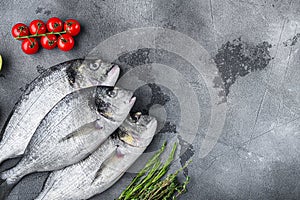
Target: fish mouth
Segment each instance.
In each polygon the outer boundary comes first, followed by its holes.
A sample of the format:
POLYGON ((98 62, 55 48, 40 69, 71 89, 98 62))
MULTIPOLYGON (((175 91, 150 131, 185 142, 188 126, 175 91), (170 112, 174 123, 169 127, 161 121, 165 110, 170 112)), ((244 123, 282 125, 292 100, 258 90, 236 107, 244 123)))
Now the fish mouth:
POLYGON ((138 112, 130 114, 130 122, 137 124, 139 124, 141 126, 148 128, 152 128, 157 126, 157 122, 155 118, 151 116, 147 115, 142 115, 142 113, 141 112, 138 112))
POLYGON ((147 125, 146 125, 148 129, 154 130, 153 129, 156 131, 157 127, 157 120, 154 118, 152 118, 149 116, 151 118, 147 119, 149 120, 147 125))
POLYGON ((106 73, 107 77, 105 81, 100 85, 102 86, 114 86, 118 79, 120 72, 120 67, 117 65, 112 65, 112 67, 108 69, 106 73))
POLYGON ((129 103, 132 107, 136 101, 136 97, 132 96, 129 102, 129 103))
MULTIPOLYGON (((116 122, 116 120, 112 117, 110 112, 99 112, 101 116, 102 116, 107 119, 113 122, 116 122)), ((130 101, 129 102, 130 106, 132 107, 136 100, 136 97, 131 97, 130 101)))
POLYGON ((128 119, 131 123, 138 124, 138 126, 142 126, 144 128, 140 129, 135 127, 136 128, 131 129, 127 129, 124 127, 119 127, 119 131, 118 138, 123 142, 130 146, 134 147, 143 148, 147 147, 151 142, 156 131, 157 127, 157 120, 153 117, 145 115, 141 115, 141 113, 139 112, 135 114, 137 118, 137 119, 129 117, 128 119), (138 132, 141 131, 142 129, 142 132, 138 132), (141 120, 140 122, 138 121, 141 120))

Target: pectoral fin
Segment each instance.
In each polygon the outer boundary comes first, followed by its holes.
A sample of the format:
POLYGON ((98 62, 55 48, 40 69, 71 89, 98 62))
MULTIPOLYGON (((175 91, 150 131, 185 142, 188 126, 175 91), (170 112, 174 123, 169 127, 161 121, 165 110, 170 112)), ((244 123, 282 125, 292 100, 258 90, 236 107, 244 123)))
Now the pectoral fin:
POLYGON ((112 160, 116 159, 117 153, 118 155, 118 151, 119 150, 115 149, 113 151, 108 154, 107 154, 106 158, 101 164, 98 170, 95 174, 95 175, 94 179, 93 184, 95 184, 100 180, 103 173, 109 165, 110 164, 112 160))
POLYGON ((82 139, 89 137, 89 135, 98 131, 102 131, 100 130, 105 128, 101 125, 100 120, 96 120, 96 121, 86 124, 75 131, 69 134, 61 139, 60 142, 64 142, 68 140, 72 139, 76 140, 81 138, 82 139))

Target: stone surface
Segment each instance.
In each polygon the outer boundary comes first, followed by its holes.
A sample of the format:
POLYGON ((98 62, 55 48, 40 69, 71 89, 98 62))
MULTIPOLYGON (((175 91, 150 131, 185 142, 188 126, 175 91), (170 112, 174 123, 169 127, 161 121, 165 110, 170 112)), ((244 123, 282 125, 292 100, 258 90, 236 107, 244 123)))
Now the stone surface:
MULTIPOLYGON (((118 63, 122 69, 122 76, 132 72, 132 83, 143 83, 135 92, 138 99, 133 111, 141 111, 146 114, 150 113, 159 118, 159 132, 146 152, 156 150, 166 140, 181 143, 172 170, 180 167, 186 160, 193 159, 192 163, 184 173, 192 177, 188 192, 179 199, 300 199, 300 77, 299 37, 300 33, 300 2, 295 0, 280 1, 276 0, 193 0, 189 1, 179 0, 166 1, 162 0, 84 1, 64 1, 34 0, 30 2, 18 1, 0 1, 0 53, 3 57, 3 69, 0 73, 0 127, 2 127, 26 85, 28 84, 46 68, 70 59, 87 56, 99 43, 102 50, 99 55, 111 62, 118 63), (74 18, 82 23, 82 33, 76 37, 75 49, 64 54, 57 49, 51 51, 42 49, 38 54, 31 56, 21 53, 21 42, 15 41, 11 36, 11 27, 18 22, 29 24, 31 20, 39 18, 45 21, 54 15, 63 19, 74 18), (148 44, 142 42, 148 38, 127 41, 125 36, 123 43, 135 46, 133 50, 123 45, 109 46, 104 41, 122 32, 137 28, 133 33, 139 34, 144 31, 143 27, 159 27, 181 33, 188 37, 207 52, 216 72, 213 84, 208 83, 206 77, 210 77, 208 65, 197 66, 185 57, 195 58, 206 64, 208 59, 203 52, 191 47, 188 43, 175 51, 161 48, 162 41, 170 49, 174 47, 174 40, 160 33, 154 33, 154 40, 148 44), (219 87, 220 104, 227 106, 224 121, 224 126, 215 146, 205 157, 201 156, 200 150, 214 115, 211 111, 213 104, 211 91, 219 87), (192 141, 187 142, 186 136, 181 133, 196 130, 196 135, 191 135, 192 141), (122 52, 116 56, 112 56, 111 52, 122 52), (187 122, 191 128, 183 127, 187 122), (188 114, 184 111, 190 107, 188 114)), ((8 199, 32 200, 40 191, 48 173, 37 173, 25 177, 14 189, 8 199)), ((130 181, 134 174, 128 172, 115 186, 92 199, 114 199, 130 181)), ((1 166, 1 170, 12 166, 18 161, 14 159, 6 162, 1 166)), ((177 42, 185 41, 181 37, 177 42)))

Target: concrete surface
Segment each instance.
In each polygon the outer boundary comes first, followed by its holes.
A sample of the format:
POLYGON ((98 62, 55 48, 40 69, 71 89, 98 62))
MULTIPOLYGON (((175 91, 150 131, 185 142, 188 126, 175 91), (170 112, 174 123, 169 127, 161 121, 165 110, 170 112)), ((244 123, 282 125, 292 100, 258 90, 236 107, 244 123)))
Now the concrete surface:
MULTIPOLYGON (((37 1, 33 1, 0 1, 0 52, 4 61, 0 79, 0 127, 3 125, 26 85, 39 75, 38 69, 42 69, 67 60, 85 56, 99 44, 117 34, 134 28, 153 27, 160 27, 181 33, 191 38, 206 51, 214 61, 214 70, 218 72, 219 79, 215 79, 213 88, 220 88, 221 105, 227 105, 227 112, 219 114, 226 116, 220 137, 215 138, 217 143, 207 156, 203 157, 200 151, 212 118, 212 98, 209 92, 211 87, 205 80, 205 74, 199 74, 194 65, 181 56, 168 50, 140 45, 134 50, 128 52, 124 46, 108 46, 100 55, 112 62, 118 63, 122 68, 122 75, 138 66, 145 66, 141 75, 136 75, 139 80, 149 79, 149 83, 136 90, 137 102, 134 109, 160 117, 160 130, 148 151, 157 149, 164 140, 180 141, 180 151, 174 165, 174 169, 189 159, 194 160, 184 173, 192 178, 187 192, 179 199, 300 199, 300 77, 300 57, 298 40, 300 36, 300 2, 295 0, 193 0, 189 1, 179 0, 165 1, 161 0, 87 1, 37 1), (29 24, 31 20, 38 18, 45 21, 54 15, 63 19, 74 18, 81 22, 83 30, 76 38, 76 45, 73 51, 63 53, 56 49, 52 51, 42 50, 37 55, 29 56, 21 52, 21 43, 11 37, 11 27, 18 22, 29 24), (179 136, 180 120, 188 122, 196 119, 197 124, 195 128, 198 132, 190 145, 185 139, 179 136), (189 96, 182 103, 179 99, 192 89, 196 99, 189 106, 195 109, 188 117, 183 116, 184 111, 181 105, 188 102, 189 96), (161 74, 150 70, 156 69, 162 64, 176 70, 163 75, 170 85, 163 85, 156 82, 161 74), (110 53, 115 49, 121 52, 116 58, 110 60, 110 53), (175 72, 180 74, 189 85, 187 89, 179 79, 175 72), (181 83, 175 86, 182 94, 174 93, 170 84, 181 83), (196 118, 198 111, 200 118, 196 118)), ((10 199, 33 199, 42 188, 48 173, 41 173, 26 176, 11 193, 10 199)), ((92 199, 114 199, 132 178, 134 174, 127 173, 113 188, 92 199)), ((11 166, 18 161, 14 159, 3 164, 1 170, 11 166)), ((193 55, 199 53, 191 47, 184 53, 193 55)), ((135 43, 134 39, 127 41, 125 36, 124 42, 135 43)), ((163 36, 155 38, 156 43, 163 36)), ((200 52, 199 57, 205 55, 200 52)))

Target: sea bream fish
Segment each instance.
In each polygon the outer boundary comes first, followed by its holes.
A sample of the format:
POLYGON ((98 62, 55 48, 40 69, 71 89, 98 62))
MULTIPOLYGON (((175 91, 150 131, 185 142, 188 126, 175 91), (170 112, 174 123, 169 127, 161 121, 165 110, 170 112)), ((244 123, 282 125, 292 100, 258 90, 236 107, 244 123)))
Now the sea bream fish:
POLYGON ((1 133, 3 136, 0 145, 0 163, 9 158, 13 158, 23 154, 34 132, 42 120, 51 109, 62 99, 67 95, 75 91, 85 88, 102 85, 103 86, 114 86, 114 85, 118 78, 120 70, 118 66, 114 66, 110 63, 106 63, 101 60, 88 60, 78 59, 65 62, 49 68, 32 82, 27 88, 15 106, 1 133))
POLYGON ((156 119, 150 116, 142 115, 136 120, 134 120, 130 117, 128 117, 116 132, 110 137, 92 154, 84 160, 78 163, 58 171, 55 171, 50 174, 42 191, 36 200, 76 200, 87 199, 106 190, 119 180, 127 170, 139 157, 150 143, 155 133, 157 127, 157 123, 156 119))
POLYGON ((14 184, 20 180, 24 176, 31 173, 36 172, 57 170, 78 162, 83 159, 96 150, 99 145, 121 125, 126 118, 136 99, 133 95, 134 92, 119 88, 98 87, 95 89, 86 89, 70 94, 57 104, 45 117, 33 135, 26 149, 23 157, 17 165, 11 169, 2 173, 0 177, 9 185, 14 184))

